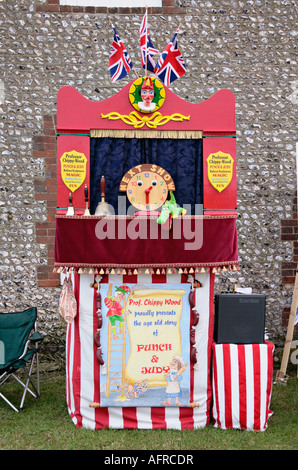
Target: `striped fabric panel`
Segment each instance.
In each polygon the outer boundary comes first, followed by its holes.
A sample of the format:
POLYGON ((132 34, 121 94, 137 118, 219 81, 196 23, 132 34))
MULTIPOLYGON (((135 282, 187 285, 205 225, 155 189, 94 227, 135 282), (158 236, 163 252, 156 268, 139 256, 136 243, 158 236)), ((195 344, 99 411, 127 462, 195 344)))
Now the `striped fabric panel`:
POLYGON ((269 408, 271 399, 273 372, 273 355, 274 345, 271 343, 264 344, 239 345, 235 344, 213 344, 213 369, 212 373, 213 377, 213 417, 215 421, 215 427, 219 427, 223 429, 229 429, 233 428, 257 431, 266 431, 268 419, 272 414, 269 408))
MULTIPOLYGON (((96 331, 97 324, 96 309, 96 290, 89 287, 94 280, 94 276, 86 274, 80 276, 76 274, 73 279, 74 289, 78 305, 78 313, 73 322, 67 327, 66 340, 66 396, 68 411, 73 423, 78 427, 84 427, 95 430, 106 427, 120 429, 194 429, 203 427, 210 423, 210 411, 212 396, 212 387, 210 375, 213 329, 213 300, 214 274, 199 274, 195 277, 203 283, 203 287, 196 289, 196 306, 200 314, 200 319, 196 329, 197 366, 191 368, 191 398, 201 406, 195 408, 157 407, 111 407, 95 408, 89 407, 89 402, 100 402, 100 367, 95 358, 96 349, 93 342, 93 336, 96 331)), ((157 283, 184 283, 187 277, 176 274, 162 275, 139 274, 141 275, 110 275, 103 278, 102 282, 114 283, 118 284, 127 283, 152 284, 157 283)))

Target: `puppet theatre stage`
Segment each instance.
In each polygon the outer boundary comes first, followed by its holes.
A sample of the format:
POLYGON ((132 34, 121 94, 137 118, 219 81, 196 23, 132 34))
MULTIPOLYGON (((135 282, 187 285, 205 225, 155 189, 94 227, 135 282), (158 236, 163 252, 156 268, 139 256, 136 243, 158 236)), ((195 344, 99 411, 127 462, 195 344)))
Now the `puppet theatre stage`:
POLYGON ((235 97, 229 90, 221 90, 204 102, 195 104, 182 100, 155 78, 148 80, 144 77, 128 84, 114 96, 103 101, 94 102, 86 99, 76 90, 67 86, 59 90, 57 101, 57 201, 55 251, 55 270, 62 275, 63 285, 60 306, 61 315, 67 322, 66 349, 67 403, 70 416, 76 426, 94 429, 110 428, 165 429, 193 429, 206 426, 214 420, 217 427, 265 430, 270 412, 272 349, 264 344, 254 345, 244 354, 242 349, 218 349, 213 340, 214 310, 214 278, 222 272, 239 270, 237 234, 237 195, 235 113, 235 97), (154 112, 143 111, 137 92, 148 84, 149 90, 154 90, 154 112), (235 406, 241 413, 239 420, 234 422, 229 418, 235 406), (110 212, 101 212, 107 202, 110 212), (241 401, 245 395, 246 412, 241 401), (242 418, 248 412, 253 419, 242 418), (65 299, 72 299, 67 308, 65 299), (238 379, 244 368, 247 372, 238 379))

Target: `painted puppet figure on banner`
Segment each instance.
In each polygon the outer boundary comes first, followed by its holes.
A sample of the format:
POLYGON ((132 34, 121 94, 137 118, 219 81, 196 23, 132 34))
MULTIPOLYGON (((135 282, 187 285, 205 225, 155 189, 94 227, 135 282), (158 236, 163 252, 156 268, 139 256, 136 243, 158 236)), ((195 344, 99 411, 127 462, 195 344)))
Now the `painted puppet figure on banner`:
POLYGON ((111 294, 112 285, 109 289, 108 296, 104 299, 106 307, 108 307, 108 311, 106 315, 109 318, 111 327, 113 334, 113 339, 119 339, 116 333, 116 322, 118 322, 120 327, 120 333, 123 334, 124 319, 122 315, 125 311, 125 294, 131 290, 126 286, 116 287, 116 292, 113 297, 111 294))
POLYGON ((116 406, 189 406, 190 400, 190 368, 189 364, 190 348, 189 344, 190 318, 190 308, 188 298, 191 287, 187 284, 172 284, 170 288, 165 284, 157 284, 149 286, 132 284, 119 286, 114 284, 102 284, 101 293, 104 300, 102 305, 103 325, 101 332, 102 346, 102 352, 105 359, 106 369, 101 368, 100 387, 100 399, 101 407, 116 406))

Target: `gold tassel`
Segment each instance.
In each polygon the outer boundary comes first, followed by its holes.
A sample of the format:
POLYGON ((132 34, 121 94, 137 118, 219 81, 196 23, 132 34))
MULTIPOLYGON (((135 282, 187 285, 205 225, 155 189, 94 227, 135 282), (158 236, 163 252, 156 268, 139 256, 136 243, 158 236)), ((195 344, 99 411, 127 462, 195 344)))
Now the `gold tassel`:
POLYGON ((167 274, 172 274, 172 270, 170 268, 167 270, 167 274))
POLYGON ((102 275, 104 274, 104 272, 103 268, 101 268, 99 274, 102 275))
POLYGON ((194 271, 192 267, 191 267, 189 271, 189 273, 194 273, 194 271))
POLYGON ((182 268, 179 268, 178 272, 179 274, 183 274, 183 272, 182 268))
POLYGON ((237 271, 237 269, 235 265, 233 265, 233 271, 237 271))
POLYGON ((157 273, 159 276, 160 272, 159 267, 156 271, 156 275, 157 273))
POLYGON ((139 274, 138 273, 137 269, 134 269, 133 274, 135 275, 139 274))
POLYGON ((217 272, 215 267, 214 269, 213 267, 212 273, 216 273, 217 272))
POLYGON ((206 272, 203 266, 201 269, 201 273, 205 273, 206 272))
POLYGON ((124 275, 127 274, 125 269, 123 269, 122 271, 122 275, 123 273, 124 275))
POLYGON ((80 268, 79 267, 78 274, 82 274, 83 272, 82 268, 80 268))
POLYGON ((111 274, 115 274, 115 269, 113 267, 111 270, 111 274))
POLYGON ((146 269, 145 272, 145 274, 149 274, 149 269, 146 269))
POLYGON ((89 274, 93 274, 93 269, 91 267, 89 270, 89 274))
POLYGON ((225 272, 227 272, 227 269, 224 265, 222 271, 225 272))

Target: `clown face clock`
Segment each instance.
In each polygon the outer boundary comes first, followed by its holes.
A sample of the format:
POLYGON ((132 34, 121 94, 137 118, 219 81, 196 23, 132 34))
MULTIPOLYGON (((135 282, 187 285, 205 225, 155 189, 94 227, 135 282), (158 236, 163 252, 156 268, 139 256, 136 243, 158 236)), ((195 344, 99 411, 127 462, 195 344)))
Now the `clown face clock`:
POLYGON ((175 187, 173 179, 167 171, 159 166, 154 164, 140 164, 129 170, 123 177, 120 184, 120 191, 125 191, 130 202, 130 203, 140 211, 150 212, 159 209, 166 201, 169 191, 175 190, 175 187))

